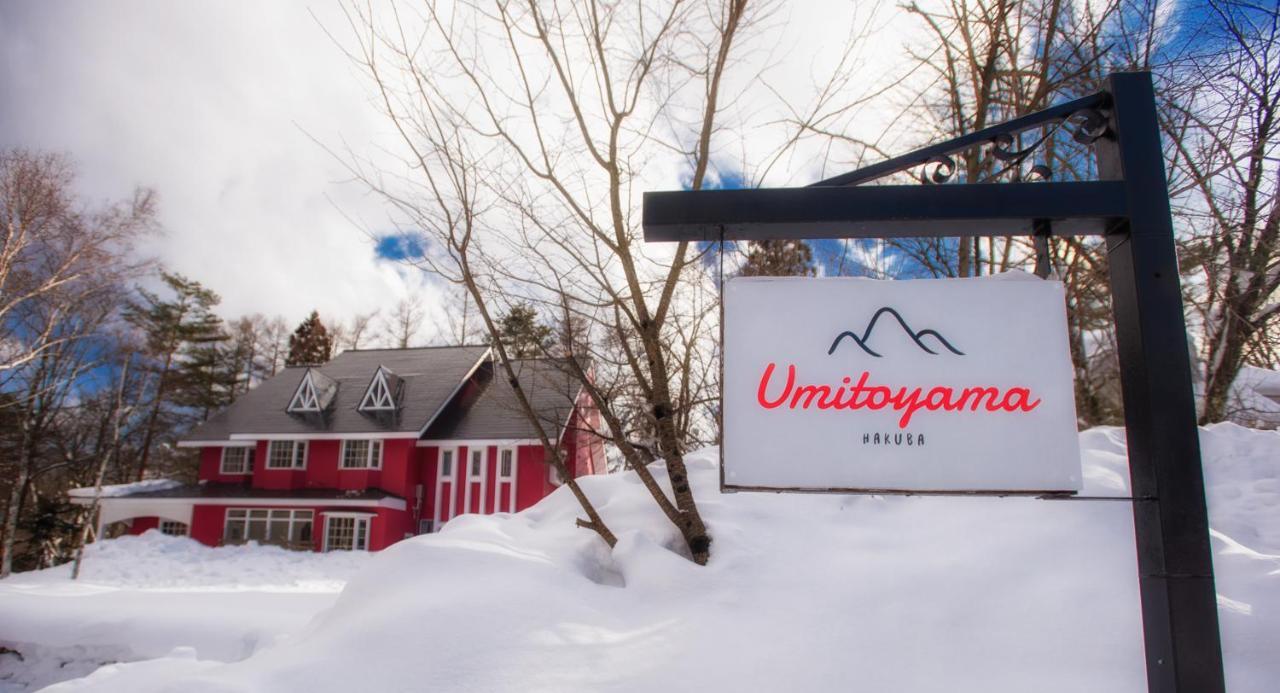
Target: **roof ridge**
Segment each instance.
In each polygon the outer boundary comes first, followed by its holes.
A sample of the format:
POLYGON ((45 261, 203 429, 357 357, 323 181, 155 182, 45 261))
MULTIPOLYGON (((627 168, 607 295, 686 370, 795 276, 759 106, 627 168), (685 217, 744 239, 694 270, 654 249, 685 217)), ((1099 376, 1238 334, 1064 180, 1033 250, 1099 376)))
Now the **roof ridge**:
POLYGON ((344 349, 339 355, 352 352, 358 352, 363 353, 379 351, 414 351, 434 349, 450 349, 469 348, 486 347, 491 346, 486 344, 459 344, 455 345, 434 345, 414 347, 388 347, 357 349, 344 349))

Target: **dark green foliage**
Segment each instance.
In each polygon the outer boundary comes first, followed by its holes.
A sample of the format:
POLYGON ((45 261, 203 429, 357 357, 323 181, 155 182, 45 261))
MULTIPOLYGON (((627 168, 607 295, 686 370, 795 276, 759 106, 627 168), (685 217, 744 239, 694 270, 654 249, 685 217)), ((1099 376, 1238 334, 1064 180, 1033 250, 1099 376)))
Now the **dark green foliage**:
POLYGON ((500 340, 508 351, 508 355, 513 358, 528 358, 542 356, 553 344, 554 332, 552 327, 539 322, 536 310, 529 304, 521 303, 513 306, 499 321, 500 340))
POLYGON ((815 276, 816 271, 811 248, 807 242, 800 240, 769 240, 765 241, 749 241, 747 245, 747 254, 746 261, 740 272, 740 276, 815 276))
POLYGON ((326 362, 331 358, 333 347, 333 341, 327 329, 321 321, 317 312, 313 311, 298 327, 289 338, 289 352, 286 362, 286 366, 301 366, 320 365, 326 362))
POLYGON ((165 272, 160 275, 171 296, 165 297, 140 289, 141 300, 127 305, 124 317, 144 335, 146 349, 138 366, 153 376, 154 397, 158 400, 166 400, 175 407, 170 416, 158 415, 173 425, 204 419, 211 413, 231 401, 235 373, 228 374, 223 366, 222 345, 228 339, 221 318, 212 311, 220 301, 218 295, 197 282, 179 275, 165 272))

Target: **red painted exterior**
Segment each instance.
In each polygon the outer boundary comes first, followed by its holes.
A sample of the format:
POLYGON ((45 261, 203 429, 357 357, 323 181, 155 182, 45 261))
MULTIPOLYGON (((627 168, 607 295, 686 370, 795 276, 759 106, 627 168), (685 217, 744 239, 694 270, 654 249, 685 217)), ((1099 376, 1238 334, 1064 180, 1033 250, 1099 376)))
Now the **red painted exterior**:
MULTIPOLYGON (((242 486, 248 489, 279 491, 279 499, 290 499, 286 504, 259 497, 243 501, 219 500, 218 504, 196 502, 192 507, 190 537, 209 546, 222 545, 227 508, 313 510, 312 542, 314 550, 323 550, 326 517, 331 513, 360 513, 370 515, 369 550, 380 550, 404 538, 419 533, 420 521, 445 522, 464 513, 518 512, 531 506, 556 489, 551 468, 543 462, 544 452, 539 444, 484 444, 480 449, 482 456, 481 475, 472 476, 471 452, 478 448, 463 441, 450 442, 446 448, 455 450, 455 480, 445 479, 437 486, 441 445, 404 438, 383 439, 383 456, 381 469, 340 470, 341 440, 307 440, 305 469, 267 469, 268 441, 256 441, 252 474, 227 475, 219 472, 223 448, 211 446, 200 449, 199 479, 204 483, 242 486), (404 509, 381 507, 373 501, 365 505, 327 505, 322 499, 311 504, 293 503, 290 492, 299 489, 363 490, 376 488, 404 500, 404 509), (499 479, 500 450, 515 450, 515 479, 499 479)), ((582 422, 594 425, 589 412, 585 419, 576 411, 561 443, 575 477, 604 472, 604 453, 601 439, 582 430, 582 422)), ((130 534, 158 528, 158 517, 137 517, 131 521, 130 534)))
MULTIPOLYGON (((195 499, 181 511, 190 510, 189 536, 209 546, 223 544, 228 508, 312 510, 312 549, 324 550, 327 518, 336 513, 368 519, 368 549, 378 550, 421 531, 433 531, 456 516, 466 513, 518 512, 531 506, 555 490, 558 484, 540 445, 529 441, 420 441, 413 437, 383 437, 380 469, 340 469, 342 440, 308 439, 303 469, 268 469, 268 440, 254 440, 253 471, 245 474, 223 474, 220 468, 224 447, 207 445, 199 451, 199 482, 222 487, 216 499, 195 499), (514 477, 499 478, 503 450, 514 451, 514 477), (452 478, 440 478, 440 459, 446 449, 454 455, 452 478), (385 493, 366 495, 364 500, 342 497, 342 492, 359 492, 373 490, 385 493), (316 490, 332 491, 330 500, 316 499, 316 490), (481 455, 479 465, 473 468, 471 456, 477 449, 481 455), (244 488, 244 498, 238 498, 237 486, 244 488)), ((600 428, 599 417, 584 394, 576 403, 560 442, 572 477, 605 473, 603 440, 590 432, 600 428)), ((138 516, 130 520, 129 532, 137 534, 159 527, 159 518, 138 516)), ((481 387, 474 378, 457 390, 454 401, 468 401, 481 387)))

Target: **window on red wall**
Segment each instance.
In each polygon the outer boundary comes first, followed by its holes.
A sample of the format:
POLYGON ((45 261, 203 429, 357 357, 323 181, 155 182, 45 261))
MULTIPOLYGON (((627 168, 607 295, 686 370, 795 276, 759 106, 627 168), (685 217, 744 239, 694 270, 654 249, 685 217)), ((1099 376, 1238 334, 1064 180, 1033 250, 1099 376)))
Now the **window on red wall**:
POLYGON ((254 449, 250 447, 222 447, 219 472, 224 475, 231 475, 252 474, 253 468, 254 449))
POLYGON ((240 544, 251 540, 263 543, 298 549, 310 549, 312 538, 313 511, 309 510, 229 508, 226 514, 223 540, 225 544, 240 544))
POLYGON ((513 475, 514 467, 513 469, 514 450, 510 449, 502 449, 500 452, 500 463, 499 476, 503 479, 510 479, 513 475))
POLYGON ((383 448, 382 441, 376 440, 344 440, 342 444, 341 469, 380 469, 382 465, 382 454, 383 448))
POLYGON ((305 469, 307 445, 305 441, 282 441, 274 440, 269 442, 267 466, 268 469, 305 469))

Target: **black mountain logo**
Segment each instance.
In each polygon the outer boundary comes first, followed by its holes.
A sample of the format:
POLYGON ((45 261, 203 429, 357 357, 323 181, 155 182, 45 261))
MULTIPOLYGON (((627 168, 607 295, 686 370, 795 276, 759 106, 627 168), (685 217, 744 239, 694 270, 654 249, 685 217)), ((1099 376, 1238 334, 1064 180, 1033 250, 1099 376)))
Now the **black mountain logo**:
POLYGON ((886 313, 891 315, 920 349, 932 355, 938 355, 938 353, 925 344, 921 337, 931 337, 952 353, 961 356, 965 355, 949 343, 943 336, 933 329, 913 330, 899 313, 891 307, 885 306, 876 311, 861 336, 851 331, 841 332, 833 341, 828 351, 828 355, 833 354, 837 348, 846 337, 852 339, 863 351, 876 358, 883 357, 867 344, 880 317, 886 313))

